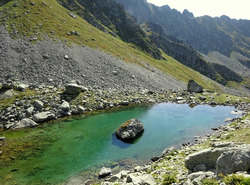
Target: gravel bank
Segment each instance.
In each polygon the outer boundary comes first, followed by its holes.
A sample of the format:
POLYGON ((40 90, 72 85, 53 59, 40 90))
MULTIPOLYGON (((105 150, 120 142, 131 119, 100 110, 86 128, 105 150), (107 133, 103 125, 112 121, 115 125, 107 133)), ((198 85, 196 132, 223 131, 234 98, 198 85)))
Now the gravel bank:
POLYGON ((64 84, 68 81, 75 80, 86 86, 98 86, 104 88, 129 89, 139 89, 143 88, 154 89, 182 89, 186 86, 184 83, 167 76, 156 69, 151 67, 145 68, 134 64, 126 63, 116 58, 106 54, 101 51, 82 46, 78 46, 74 45, 70 48, 61 42, 57 42, 50 40, 38 41, 33 45, 29 41, 21 39, 13 40, 5 29, 4 27, 0 27, 0 59, 1 63, 0 74, 0 81, 6 81, 7 79, 16 78, 23 82, 40 84, 44 83, 57 85, 64 84))

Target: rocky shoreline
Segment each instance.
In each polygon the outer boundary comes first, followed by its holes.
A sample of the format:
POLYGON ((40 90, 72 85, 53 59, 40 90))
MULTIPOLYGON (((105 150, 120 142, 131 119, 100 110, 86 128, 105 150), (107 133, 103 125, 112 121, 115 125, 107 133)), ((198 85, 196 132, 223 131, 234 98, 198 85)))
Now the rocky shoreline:
MULTIPOLYGON (((4 83, 0 84, 0 102, 2 100, 0 118, 0 126, 3 130, 10 129, 17 129, 27 127, 34 127, 44 122, 74 115, 78 115, 97 110, 103 110, 121 106, 127 106, 137 104, 151 104, 165 102, 171 102, 183 104, 188 104, 192 106, 204 104, 214 106, 218 105, 233 106, 237 109, 242 111, 244 116, 250 112, 250 104, 247 98, 230 96, 207 91, 200 93, 196 93, 185 90, 157 90, 157 91, 145 89, 135 90, 120 90, 108 88, 104 89, 100 87, 84 87, 74 81, 60 87, 56 86, 42 85, 36 86, 32 84, 24 84, 17 81, 9 81, 4 83)), ((173 148, 167 149, 163 152, 162 156, 157 156, 152 158, 152 163, 142 166, 138 166, 131 170, 122 171, 119 173, 108 177, 102 184, 158 184, 162 182, 167 174, 174 174, 179 184, 184 184, 184 179, 187 183, 190 174, 183 164, 184 158, 198 149, 192 149, 197 144, 203 143, 211 140, 214 142, 219 140, 218 138, 224 137, 228 131, 237 130, 243 127, 249 127, 249 120, 244 121, 241 117, 234 120, 228 120, 237 122, 232 126, 222 126, 218 128, 213 128, 215 133, 204 138, 197 136, 194 143, 183 143, 183 147, 178 150, 173 148)), ((196 178, 190 177, 191 185, 193 180, 204 176, 205 172, 196 178)), ((94 182, 87 180, 85 184, 90 184, 94 182)), ((215 172, 212 172, 212 177, 216 176, 215 172)), ((106 177, 105 173, 99 176, 106 177)), ((5 141, 4 137, 0 140, 5 141)), ((112 174, 109 170, 108 175, 112 174)))
POLYGON ((111 169, 104 168, 100 171, 101 177, 106 177, 104 180, 94 183, 89 180, 84 183, 87 184, 93 184, 110 185, 119 184, 123 185, 148 184, 148 185, 159 184, 191 185, 203 184, 207 181, 217 184, 225 185, 224 180, 228 174, 230 179, 236 173, 236 177, 248 179, 247 183, 250 183, 250 143, 246 144, 243 142, 232 142, 225 141, 232 133, 241 130, 250 129, 250 117, 243 119, 243 117, 250 112, 234 120, 233 124, 223 125, 217 128, 212 129, 216 131, 212 134, 209 134, 205 137, 196 136, 194 143, 185 144, 185 142, 181 148, 167 148, 163 151, 161 156, 151 158, 151 162, 142 166, 136 166, 135 168, 128 170, 123 170, 116 174, 112 174, 111 169), (106 171, 110 172, 105 174, 106 171))
POLYGON ((181 103, 181 104, 185 103, 194 106, 200 104, 208 104, 214 106, 218 104, 228 106, 233 106, 241 110, 248 112, 249 108, 248 104, 241 103, 242 100, 238 99, 233 103, 228 95, 226 102, 220 103, 216 102, 213 94, 206 92, 203 93, 197 97, 195 93, 184 90, 161 90, 155 91, 146 89, 142 89, 138 91, 134 90, 122 90, 124 91, 109 88, 107 89, 103 89, 99 87, 84 87, 78 84, 74 81, 61 87, 42 85, 39 86, 24 84, 14 81, 9 81, 1 85, 0 99, 7 99, 1 108, 2 110, 0 114, 0 128, 7 129, 13 129, 36 126, 40 123, 67 116, 83 114, 90 111, 107 109, 119 106, 127 106, 133 104, 169 102, 181 103))

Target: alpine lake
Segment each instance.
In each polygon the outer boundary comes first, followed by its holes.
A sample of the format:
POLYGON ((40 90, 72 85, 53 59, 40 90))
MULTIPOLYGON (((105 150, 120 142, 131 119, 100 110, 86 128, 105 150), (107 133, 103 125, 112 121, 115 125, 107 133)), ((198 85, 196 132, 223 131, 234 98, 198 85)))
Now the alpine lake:
POLYGON ((162 155, 161 153, 166 147, 177 146, 181 146, 182 143, 193 140, 196 135, 203 136, 212 131, 211 128, 224 124, 225 118, 234 118, 240 115, 230 114, 236 108, 227 106, 220 106, 212 107, 208 105, 199 105, 191 108, 186 104, 162 103, 153 105, 135 106, 123 107, 89 114, 64 120, 43 124, 35 128, 31 128, 0 132, 0 136, 5 136, 6 140, 1 149, 3 152, 0 156, 0 182, 4 184, 57 184, 66 183, 72 178, 76 176, 83 179, 92 176, 97 176, 101 166, 110 167, 114 170, 118 170, 134 164, 142 164, 150 161, 150 157, 162 155), (143 135, 136 140, 133 144, 124 143, 116 138, 114 132, 120 125, 132 118, 136 118, 142 122, 145 128, 143 135))

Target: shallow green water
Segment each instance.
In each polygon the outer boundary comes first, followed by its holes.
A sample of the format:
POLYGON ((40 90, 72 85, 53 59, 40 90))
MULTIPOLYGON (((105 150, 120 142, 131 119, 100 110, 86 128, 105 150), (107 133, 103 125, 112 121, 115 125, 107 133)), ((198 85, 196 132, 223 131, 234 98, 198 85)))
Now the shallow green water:
MULTIPOLYGON (((42 130, 36 137, 43 138, 50 138, 48 147, 44 150, 36 152, 36 155, 28 156, 22 160, 17 160, 10 166, 0 170, 0 177, 5 184, 12 184, 15 182, 18 184, 55 184, 62 181, 65 181, 71 177, 76 175, 97 165, 107 164, 107 162, 117 161, 125 159, 129 159, 141 161, 149 158, 155 155, 160 155, 163 149, 169 146, 180 144, 188 140, 193 139, 195 135, 201 135, 207 133, 211 127, 215 127, 223 124, 225 119, 229 117, 233 118, 236 116, 229 113, 235 109, 233 107, 215 106, 217 107, 203 106, 198 106, 191 108, 187 105, 163 103, 150 107, 139 107, 118 111, 99 114, 80 119, 76 119, 69 122, 64 122, 29 130, 26 132, 36 132, 42 130), (145 130, 143 136, 137 140, 136 144, 126 144, 116 139, 113 133, 119 125, 131 118, 138 118, 144 125, 145 130)), ((44 143, 44 139, 40 140, 44 143)))

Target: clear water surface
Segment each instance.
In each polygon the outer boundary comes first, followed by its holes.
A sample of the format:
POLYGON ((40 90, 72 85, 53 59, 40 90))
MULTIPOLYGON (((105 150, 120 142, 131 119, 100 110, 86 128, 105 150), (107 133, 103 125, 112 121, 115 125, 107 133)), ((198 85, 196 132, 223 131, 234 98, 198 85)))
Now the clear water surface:
POLYGON ((6 169, 4 171, 6 184, 10 184, 14 182, 18 184, 55 184, 66 180, 84 171, 99 165, 103 165, 109 162, 127 159, 142 161, 148 159, 155 155, 160 155, 164 148, 171 146, 178 145, 188 140, 193 140, 195 135, 203 135, 211 130, 210 128, 223 124, 226 118, 232 118, 237 116, 229 113, 235 109, 232 107, 220 106, 212 107, 205 105, 201 105, 191 108, 187 105, 183 104, 163 103, 148 107, 136 107, 118 111, 103 113, 86 117, 81 119, 75 119, 69 122, 63 122, 51 125, 47 128, 43 128, 46 135, 40 137, 44 137, 51 133, 57 137, 46 150, 41 151, 39 156, 29 157, 25 159, 17 161, 8 167, 7 171, 11 173, 10 181, 6 180, 6 169), (143 123, 145 130, 142 136, 133 144, 127 144, 117 140, 114 134, 115 130, 123 123, 132 118, 137 118, 143 123), (13 169, 19 169, 15 172, 10 172, 13 169))

